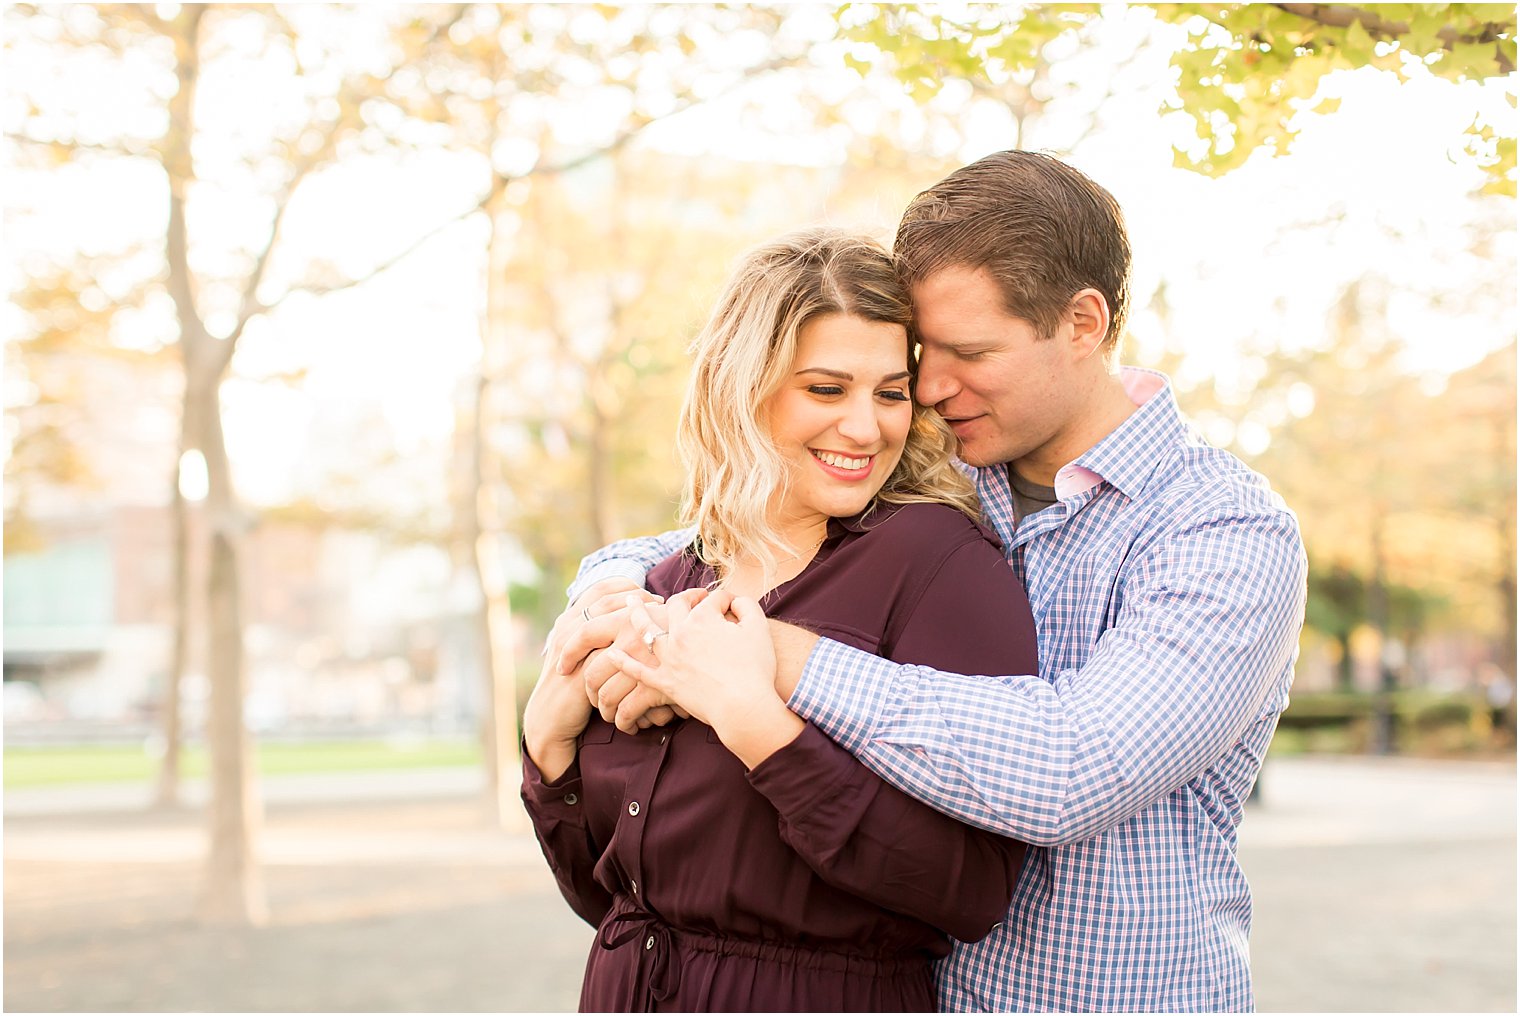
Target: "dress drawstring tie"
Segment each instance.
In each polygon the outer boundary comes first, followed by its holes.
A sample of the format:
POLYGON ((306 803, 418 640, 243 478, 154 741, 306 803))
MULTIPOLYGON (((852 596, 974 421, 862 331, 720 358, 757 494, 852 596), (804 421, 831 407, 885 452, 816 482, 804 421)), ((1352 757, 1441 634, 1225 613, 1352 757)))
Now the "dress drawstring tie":
MULTIPOLYGON (((641 950, 651 953, 648 982, 651 995, 655 1001, 667 1001, 673 996, 680 983, 679 961, 674 951, 672 936, 669 927, 655 915, 641 908, 637 907, 611 915, 602 925, 596 938, 603 949, 612 950, 638 938, 642 943, 641 950)), ((625 1011, 637 1011, 645 1007, 634 1007, 634 998, 629 998, 625 1011)))

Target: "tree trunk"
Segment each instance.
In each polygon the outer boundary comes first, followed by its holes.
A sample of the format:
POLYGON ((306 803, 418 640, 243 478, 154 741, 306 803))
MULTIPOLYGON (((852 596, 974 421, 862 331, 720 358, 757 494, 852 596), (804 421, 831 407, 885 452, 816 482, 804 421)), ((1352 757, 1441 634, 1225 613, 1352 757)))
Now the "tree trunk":
POLYGON ((491 385, 507 375, 508 351, 503 288, 510 252, 500 224, 506 206, 504 189, 498 180, 484 207, 489 223, 484 307, 481 315, 482 365, 475 403, 473 446, 473 477, 475 484, 472 525, 475 572, 481 593, 482 629, 485 640, 485 705, 482 718, 482 737, 489 809, 495 821, 504 828, 522 829, 526 818, 518 800, 516 775, 521 767, 519 752, 520 731, 515 674, 515 642, 508 580, 503 569, 504 549, 501 537, 501 514, 497 487, 500 471, 490 467, 491 450, 486 436, 491 432, 491 385))
POLYGON ((614 492, 611 417, 601 408, 594 395, 591 401, 591 424, 588 436, 588 482, 590 497, 591 524, 593 532, 592 546, 604 546, 619 538, 620 532, 614 492))
MULTIPOLYGON (((173 637, 170 661, 162 701, 162 732, 164 747, 155 790, 154 806, 160 808, 178 807, 181 767, 181 686, 187 665, 191 600, 190 593, 188 507, 179 485, 178 464, 176 464, 171 506, 174 601, 172 625, 173 637)), ((188 450, 186 427, 182 424, 181 454, 188 450)))
POLYGON ((218 342, 209 335, 196 307, 194 275, 189 265, 186 203, 193 178, 194 99, 199 75, 201 24, 207 5, 182 5, 173 16, 171 34, 175 48, 177 89, 169 102, 169 124, 161 150, 170 195, 166 236, 167 288, 176 308, 185 378, 183 429, 206 460, 209 489, 205 506, 210 536, 209 575, 207 586, 207 669, 211 687, 206 735, 211 756, 208 858, 196 914, 210 923, 258 924, 268 916, 263 891, 252 856, 260 810, 251 780, 250 747, 242 719, 244 669, 237 559, 242 527, 232 487, 220 415, 219 386, 229 364, 233 340, 218 342))
POLYGON ((1354 670, 1354 662, 1352 654, 1351 633, 1348 631, 1336 634, 1336 642, 1339 647, 1340 655, 1336 663, 1335 675, 1336 689, 1342 692, 1350 692, 1355 690, 1354 670))
MULTIPOLYGON (((1520 625, 1520 604, 1517 600, 1516 565, 1516 488, 1512 483, 1508 488, 1508 498, 1497 524, 1499 539, 1498 567, 1500 576, 1497 586, 1501 604, 1502 631, 1499 652, 1499 664, 1514 687, 1517 671, 1517 629, 1520 625)), ((1514 462, 1515 454, 1513 402, 1508 405, 1509 412, 1501 412, 1496 422, 1496 461, 1514 462)))
POLYGON ((210 526, 210 556, 208 592, 210 703, 207 730, 210 758, 211 798, 209 810, 210 849, 198 914, 205 922, 221 924, 262 924, 267 917, 265 896, 255 857, 255 844, 263 810, 256 789, 250 739, 242 718, 246 690, 238 559, 244 526, 232 488, 220 417, 219 376, 204 380, 208 390, 194 392, 198 404, 204 407, 198 443, 206 457, 209 483, 206 508, 210 526))
POLYGON ((1383 531, 1385 516, 1381 506, 1374 506, 1370 520, 1370 542, 1372 555, 1371 576, 1367 592, 1368 618, 1378 636, 1377 673, 1378 677, 1375 695, 1372 748, 1376 754, 1393 754, 1397 747, 1396 717, 1394 712, 1393 693, 1396 688, 1396 675, 1393 669, 1392 656, 1394 638, 1390 624, 1383 531))

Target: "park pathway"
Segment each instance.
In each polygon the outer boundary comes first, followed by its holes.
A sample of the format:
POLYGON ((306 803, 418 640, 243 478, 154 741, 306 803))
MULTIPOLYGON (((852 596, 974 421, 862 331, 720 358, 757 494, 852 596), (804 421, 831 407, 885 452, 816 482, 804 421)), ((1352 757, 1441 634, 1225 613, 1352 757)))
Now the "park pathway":
MULTIPOLYGON (((494 829, 483 822, 478 773, 461 770, 266 779, 267 825, 261 846, 272 921, 257 930, 205 930, 189 920, 204 841, 197 812, 145 813, 139 786, 8 792, 5 798, 5 1010, 10 1011, 552 1011, 573 1009, 590 932, 561 902, 529 834, 494 829)), ((1241 856, 1258 896, 1252 946, 1259 1006, 1262 1011, 1514 1011, 1516 1007, 1516 785, 1514 764, 1274 757, 1242 830, 1241 856)))

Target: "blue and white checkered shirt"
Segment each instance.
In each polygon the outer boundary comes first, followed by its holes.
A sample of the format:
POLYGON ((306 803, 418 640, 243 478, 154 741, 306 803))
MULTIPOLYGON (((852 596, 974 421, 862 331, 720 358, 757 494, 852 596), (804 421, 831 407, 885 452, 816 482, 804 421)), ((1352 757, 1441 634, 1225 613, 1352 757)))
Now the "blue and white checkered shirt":
MULTIPOLYGON (((1252 897, 1236 858, 1236 829, 1288 693, 1304 607, 1306 562, 1295 517, 1262 479, 1233 456, 1203 444, 1182 420, 1164 375, 1126 368, 1124 382, 1138 408, 1123 424, 1056 475, 1057 502, 1017 526, 1006 471, 1002 465, 972 470, 982 503, 1029 595, 1039 637, 1040 675, 960 676, 892 662, 821 639, 789 704, 888 781, 946 813, 1032 844, 1006 920, 981 943, 959 944, 938 969, 940 1006, 946 1011, 1233 1011, 1253 1008, 1248 949, 1252 897)), ((572 593, 612 574, 634 578, 691 539, 689 531, 613 544, 584 561, 572 593)))

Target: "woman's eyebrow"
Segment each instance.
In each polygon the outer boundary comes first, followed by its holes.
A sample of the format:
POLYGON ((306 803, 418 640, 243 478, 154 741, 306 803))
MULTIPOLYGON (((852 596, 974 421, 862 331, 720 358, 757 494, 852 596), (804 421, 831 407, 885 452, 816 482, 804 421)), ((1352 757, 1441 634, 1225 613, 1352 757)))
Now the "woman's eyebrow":
MULTIPOLYGON (((816 373, 846 381, 853 381, 855 376, 847 372, 821 367, 812 367, 799 370, 795 374, 816 373)), ((911 374, 908 370, 883 376, 881 383, 907 379, 911 378, 911 374)))

